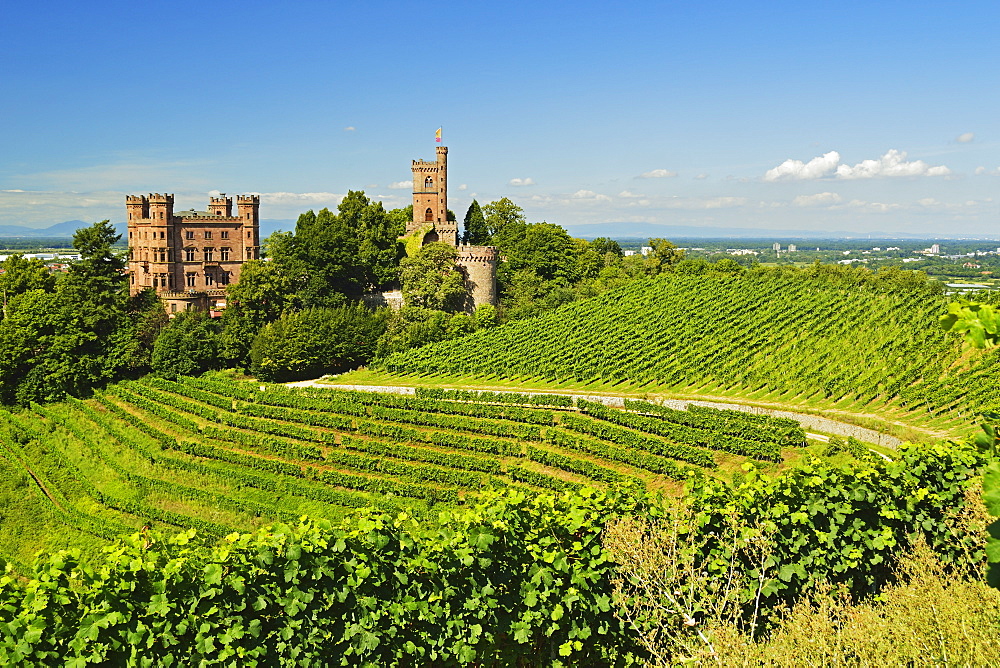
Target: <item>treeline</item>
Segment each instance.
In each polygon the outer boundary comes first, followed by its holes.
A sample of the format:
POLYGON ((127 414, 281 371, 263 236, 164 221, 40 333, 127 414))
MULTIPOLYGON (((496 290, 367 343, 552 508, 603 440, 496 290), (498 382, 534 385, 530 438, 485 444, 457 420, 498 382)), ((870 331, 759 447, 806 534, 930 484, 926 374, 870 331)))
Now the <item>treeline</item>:
POLYGON ((0 323, 0 402, 7 404, 25 404, 87 394, 94 387, 110 380, 146 372, 151 367, 153 340, 167 320, 162 303, 153 295, 145 293, 129 298, 124 259, 111 249, 120 237, 107 220, 76 231, 72 244, 82 257, 65 274, 52 275, 41 260, 14 255, 3 262, 0 277, 0 295, 2 299, 2 319, 0 323))
MULTIPOLYGON (((563 228, 547 223, 528 223, 521 208, 506 198, 481 206, 474 200, 466 215, 462 243, 495 245, 504 259, 498 269, 499 305, 482 305, 471 313, 463 275, 455 265, 456 249, 440 241, 421 245, 421 238, 400 240, 412 215, 411 207, 389 210, 360 192, 350 191, 334 212, 327 209, 301 214, 293 232, 277 232, 265 241, 267 259, 245 262, 239 283, 227 288, 227 308, 217 323, 197 314, 178 316, 157 340, 152 369, 167 377, 196 374, 211 368, 239 367, 265 380, 286 381, 340 371, 430 343, 444 341, 550 310, 564 303, 595 295, 634 279, 666 272, 683 259, 683 253, 666 240, 652 240, 653 253, 626 257, 617 243, 608 239, 584 240, 571 238, 563 228), (403 292, 404 306, 398 310, 367 310, 359 305, 365 294, 398 288, 403 292)), ((723 262, 710 268, 726 271, 739 270, 723 262)))
MULTIPOLYGON (((168 321, 159 301, 150 291, 130 299, 124 259, 111 249, 121 238, 106 221, 78 231, 73 244, 83 258, 57 280, 40 261, 13 256, 4 262, 0 282, 4 318, 0 330, 0 403, 19 404, 82 395, 110 380, 153 372, 172 378, 218 368, 243 368, 266 380, 292 380, 345 370, 428 344, 457 338, 510 321, 531 317, 640 279, 665 274, 724 276, 752 272, 728 257, 712 263, 684 258, 683 251, 664 239, 650 239, 650 253, 625 256, 618 243, 604 237, 590 241, 572 238, 562 227, 545 222, 528 223, 521 208, 506 198, 483 205, 473 202, 465 216, 464 243, 496 245, 503 259, 498 268, 499 303, 468 312, 464 279, 455 264, 455 248, 441 242, 409 247, 399 239, 412 215, 411 207, 390 210, 353 190, 332 210, 302 213, 293 232, 277 232, 265 241, 267 259, 245 262, 239 283, 227 287, 227 308, 217 321, 202 313, 182 313, 168 321), (365 294, 400 287, 406 304, 399 310, 365 308, 360 305, 365 294)), ((880 270, 816 264, 806 269, 778 268, 773 275, 844 285, 866 285, 883 291, 933 292, 941 287, 921 273, 889 268, 880 270)))

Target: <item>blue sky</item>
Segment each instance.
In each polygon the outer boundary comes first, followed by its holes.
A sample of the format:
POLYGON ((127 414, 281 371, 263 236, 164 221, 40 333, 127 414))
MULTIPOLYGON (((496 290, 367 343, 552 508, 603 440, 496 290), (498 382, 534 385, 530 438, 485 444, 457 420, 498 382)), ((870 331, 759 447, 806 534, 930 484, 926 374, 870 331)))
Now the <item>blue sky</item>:
POLYGON ((617 8, 610 3, 234 2, 8 2, 0 28, 0 223, 43 227, 66 220, 124 219, 124 194, 174 191, 179 208, 204 207, 209 192, 261 193, 263 218, 292 218, 308 208, 333 207, 346 191, 362 189, 393 207, 408 204, 409 161, 434 157, 433 131, 441 125, 450 151, 451 208, 461 217, 473 196, 483 203, 506 195, 525 208, 529 220, 556 222, 584 234, 586 224, 622 221, 676 225, 1000 236, 1000 152, 998 3, 992 2, 631 2, 617 8))

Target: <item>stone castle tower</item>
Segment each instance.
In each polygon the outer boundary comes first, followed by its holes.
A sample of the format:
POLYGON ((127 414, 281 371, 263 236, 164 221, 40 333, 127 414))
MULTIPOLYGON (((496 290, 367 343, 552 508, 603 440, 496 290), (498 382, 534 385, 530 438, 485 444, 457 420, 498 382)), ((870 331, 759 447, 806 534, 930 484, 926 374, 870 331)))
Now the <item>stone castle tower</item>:
POLYGON ((496 247, 463 245, 459 244, 458 222, 448 220, 447 185, 447 169, 448 147, 438 146, 436 150, 436 162, 412 160, 413 188, 413 218, 406 226, 406 234, 424 232, 423 243, 444 242, 456 247, 457 255, 456 263, 464 275, 469 298, 466 307, 470 311, 482 304, 497 304, 496 272, 499 256, 496 247))
POLYGON ((219 197, 211 197, 207 211, 174 211, 174 194, 148 194, 126 196, 129 253, 130 292, 134 295, 146 288, 153 288, 166 303, 169 312, 197 309, 217 310, 225 307, 225 286, 239 281, 242 264, 247 260, 259 258, 260 247, 259 228, 259 195, 236 196, 237 213, 233 216, 233 198, 221 193, 219 197))

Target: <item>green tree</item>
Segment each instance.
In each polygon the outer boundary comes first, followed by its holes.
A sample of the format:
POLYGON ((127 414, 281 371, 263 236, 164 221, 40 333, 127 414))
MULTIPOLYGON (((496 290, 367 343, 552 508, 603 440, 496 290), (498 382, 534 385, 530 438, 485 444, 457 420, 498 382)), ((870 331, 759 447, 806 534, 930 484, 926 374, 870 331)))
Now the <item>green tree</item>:
POLYGON ((611 253, 619 257, 623 257, 624 253, 618 242, 608 238, 603 237, 599 237, 592 240, 590 243, 591 248, 596 252, 603 257, 606 253, 611 253))
POLYGON ((227 308, 223 311, 221 322, 223 330, 220 336, 221 356, 231 365, 242 366, 247 362, 253 340, 261 329, 268 323, 278 319, 284 312, 296 309, 301 305, 294 288, 294 276, 286 271, 282 263, 275 261, 249 260, 242 266, 240 281, 227 287, 227 308))
POLYGON ((576 243, 561 226, 544 222, 525 225, 522 236, 507 249, 507 262, 510 272, 518 272, 526 269, 532 271, 545 281, 560 280, 566 283, 576 282, 580 275, 577 252, 578 248, 576 243))
POLYGON ((464 219, 464 228, 463 243, 471 245, 485 245, 490 243, 490 236, 486 220, 478 201, 474 199, 468 209, 464 219))
POLYGON ((386 213, 392 225, 396 237, 400 237, 405 234, 406 226, 413 220, 413 207, 411 203, 405 207, 390 210, 386 213))
POLYGON ((383 357, 391 353, 404 351, 449 338, 448 327, 452 315, 444 311, 416 306, 405 306, 395 313, 389 309, 383 310, 386 328, 379 341, 377 357, 383 357))
POLYGON ((375 352, 378 340, 384 330, 384 321, 360 304, 336 309, 309 309, 285 315, 264 327, 256 337, 250 352, 251 372, 262 380, 285 381, 314 377, 327 373, 346 370, 367 362, 375 352))
POLYGON ((0 264, 1 271, 0 276, 0 296, 2 296, 3 314, 6 315, 8 301, 14 297, 30 290, 38 289, 47 292, 53 291, 56 282, 55 278, 39 258, 25 259, 23 254, 17 253, 10 256, 0 264))
POLYGON ((401 232, 395 219, 385 211, 381 202, 371 202, 362 191, 350 191, 338 206, 338 221, 341 226, 354 231, 357 237, 358 247, 356 279, 362 289, 369 289, 398 280, 399 275, 398 270, 399 262, 402 257, 402 247, 398 240, 401 232))
POLYGON ((299 217, 301 225, 297 224, 295 236, 296 257, 304 269, 303 284, 298 292, 305 307, 322 307, 343 305, 346 301, 345 295, 360 296, 362 291, 358 268, 359 260, 358 237, 343 220, 325 207, 313 216, 311 211, 299 217))
POLYGON ((446 311, 457 311, 463 307, 467 295, 463 275, 455 264, 457 253, 455 248, 445 242, 435 242, 424 245, 414 256, 404 259, 401 265, 402 287, 404 300, 407 305, 446 311))
POLYGON ((507 198, 501 199, 484 205, 482 209, 490 242, 505 249, 523 236, 527 223, 522 209, 507 198))
POLYGON ((218 326, 206 312, 194 311, 176 315, 168 327, 163 330, 156 339, 153 350, 151 366, 156 373, 166 378, 175 379, 180 376, 198 375, 219 365, 218 326))
POLYGON ((650 238, 649 245, 653 248, 652 257, 659 261, 660 265, 662 271, 668 271, 679 262, 684 259, 684 250, 679 248, 670 241, 660 238, 650 238))

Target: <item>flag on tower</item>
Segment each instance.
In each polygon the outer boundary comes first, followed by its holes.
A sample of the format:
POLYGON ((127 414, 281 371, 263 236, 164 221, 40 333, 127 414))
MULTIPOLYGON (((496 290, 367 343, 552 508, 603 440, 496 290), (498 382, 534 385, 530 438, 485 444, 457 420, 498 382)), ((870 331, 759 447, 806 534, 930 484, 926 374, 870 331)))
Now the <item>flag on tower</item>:
POLYGON ((442 139, 442 128, 439 127, 436 131, 435 134, 435 140, 437 143, 441 143, 442 139))

